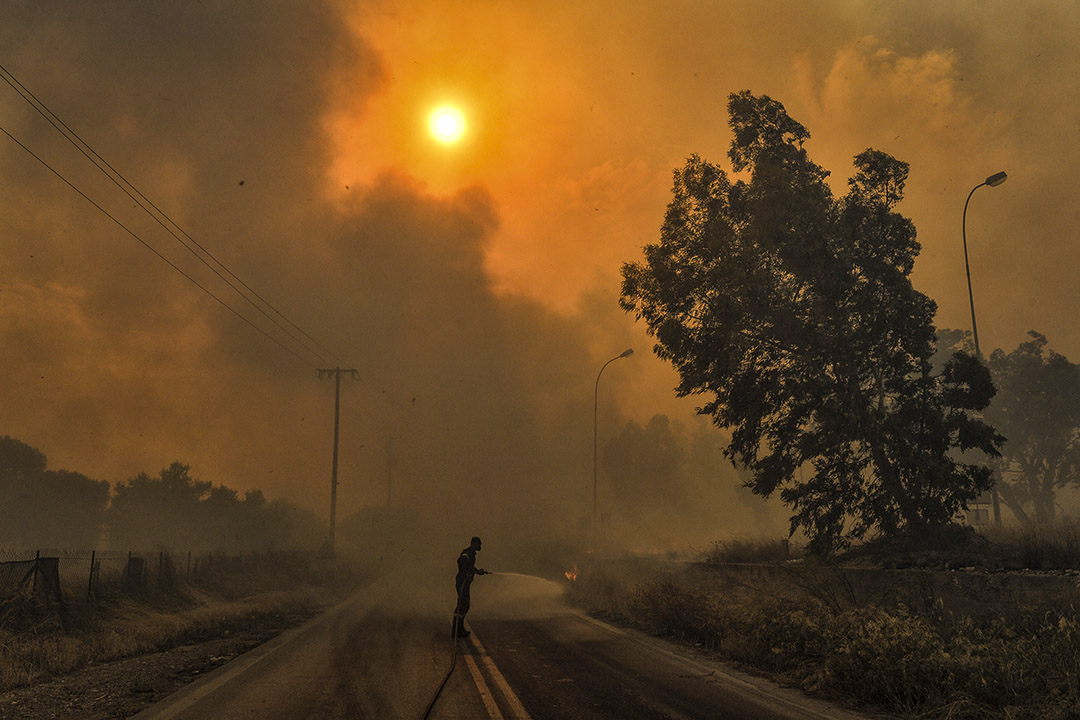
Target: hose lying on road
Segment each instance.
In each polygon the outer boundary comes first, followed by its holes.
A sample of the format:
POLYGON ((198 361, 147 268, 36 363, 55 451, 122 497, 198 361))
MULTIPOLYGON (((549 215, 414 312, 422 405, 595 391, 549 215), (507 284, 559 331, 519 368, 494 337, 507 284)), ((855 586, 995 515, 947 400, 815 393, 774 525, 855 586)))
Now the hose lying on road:
POLYGON ((461 596, 466 584, 464 582, 458 592, 457 601, 454 608, 452 637, 453 639, 453 649, 451 665, 445 677, 432 698, 423 715, 421 720, 428 720, 430 714, 441 693, 451 676, 456 666, 458 631, 462 624, 462 619, 458 617, 458 612, 461 602, 461 596))

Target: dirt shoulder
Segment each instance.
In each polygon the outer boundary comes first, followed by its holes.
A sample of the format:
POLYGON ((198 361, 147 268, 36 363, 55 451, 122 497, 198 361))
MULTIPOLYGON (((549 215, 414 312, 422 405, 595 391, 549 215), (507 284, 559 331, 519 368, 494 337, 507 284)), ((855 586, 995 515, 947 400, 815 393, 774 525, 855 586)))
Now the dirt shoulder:
POLYGON ((179 688, 317 614, 317 608, 309 611, 292 611, 261 618, 258 625, 221 630, 220 637, 165 650, 98 664, 42 682, 0 693, 0 720, 99 720, 130 717, 147 706, 159 701, 179 688))

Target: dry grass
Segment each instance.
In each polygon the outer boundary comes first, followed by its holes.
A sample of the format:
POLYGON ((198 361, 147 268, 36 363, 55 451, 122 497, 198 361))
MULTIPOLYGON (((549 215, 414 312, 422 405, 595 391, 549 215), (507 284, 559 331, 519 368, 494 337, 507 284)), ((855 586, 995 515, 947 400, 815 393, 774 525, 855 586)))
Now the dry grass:
POLYGON ((1047 570, 1080 569, 1080 521, 1062 515, 1053 522, 1030 528, 1024 528, 1017 525, 989 526, 980 530, 980 534, 1011 557, 1013 564, 1028 568, 1047 570))
POLYGON ((802 547, 785 539, 756 540, 752 539, 731 539, 714 542, 712 548, 703 554, 703 559, 707 562, 724 563, 770 563, 781 562, 795 558, 802 557, 803 553, 802 547))
POLYGON ((238 600, 222 600, 206 597, 185 609, 154 608, 143 603, 124 601, 111 606, 108 613, 84 617, 74 629, 65 630, 52 621, 40 622, 19 632, 0 629, 0 691, 28 684, 49 676, 70 672, 95 663, 152 652, 236 632, 269 621, 279 622, 284 615, 299 618, 313 614, 328 600, 327 593, 318 589, 309 587, 298 590, 272 592, 238 600))
POLYGON ((331 572, 319 568, 302 576, 269 573, 239 578, 230 576, 196 586, 181 582, 166 588, 155 588, 142 597, 115 593, 93 607, 69 602, 66 609, 42 608, 24 599, 7 602, 0 627, 0 691, 22 686, 97 663, 143 654, 268 626, 283 627, 309 617, 351 588, 359 580, 355 572, 331 572))
POLYGON ((983 718, 1059 720, 1080 717, 1080 614, 1076 606, 1013 606, 1010 610, 972 618, 931 611, 919 612, 902 605, 835 606, 803 588, 762 583, 735 583, 703 572, 672 569, 642 572, 639 566, 628 579, 596 565, 583 567, 570 597, 587 610, 650 633, 700 645, 724 659, 853 707, 872 708, 918 718, 965 720, 983 718))

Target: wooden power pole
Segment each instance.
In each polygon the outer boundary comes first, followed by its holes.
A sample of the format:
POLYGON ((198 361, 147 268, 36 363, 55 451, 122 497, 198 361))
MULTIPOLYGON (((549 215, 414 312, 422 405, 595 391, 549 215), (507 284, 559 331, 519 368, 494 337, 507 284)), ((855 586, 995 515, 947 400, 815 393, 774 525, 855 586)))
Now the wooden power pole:
POLYGON ((328 543, 328 550, 332 555, 335 544, 336 508, 336 490, 337 486, 340 413, 340 382, 342 373, 349 373, 354 379, 359 377, 358 371, 353 369, 332 368, 334 369, 317 369, 319 380, 332 376, 335 380, 334 428, 331 489, 330 512, 330 523, 328 543))

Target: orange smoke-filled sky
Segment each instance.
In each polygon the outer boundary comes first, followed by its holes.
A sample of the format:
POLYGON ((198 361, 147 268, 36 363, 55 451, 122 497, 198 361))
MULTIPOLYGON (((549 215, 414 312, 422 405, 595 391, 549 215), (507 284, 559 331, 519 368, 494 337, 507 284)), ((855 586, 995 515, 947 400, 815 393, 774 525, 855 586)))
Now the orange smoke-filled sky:
POLYGON ((942 3, 920 7, 861 2, 801 3, 430 3, 396 4, 387 12, 356 12, 353 28, 368 38, 385 62, 383 86, 360 107, 340 106, 329 121, 336 152, 333 175, 344 184, 363 181, 380 167, 402 168, 438 193, 476 182, 492 191, 501 209, 501 226, 488 253, 489 267, 503 289, 528 293, 564 310, 575 307, 582 292, 599 282, 610 288, 620 263, 636 256, 641 245, 654 239, 668 195, 670 172, 692 152, 723 162, 728 144, 725 105, 728 93, 745 87, 781 100, 814 135, 810 151, 833 175, 835 189, 842 193, 853 155, 871 145, 912 163, 907 213, 916 219, 925 249, 919 277, 941 306, 943 325, 964 326, 966 308, 958 227, 965 194, 983 178, 1003 168, 1010 173, 1009 186, 974 198, 969 219, 987 332, 1011 348, 1030 324, 1042 327, 1064 347, 1073 347, 1067 320, 1073 261, 1063 237, 1078 221, 1075 182, 1077 47, 1075 36, 1080 13, 1073 3, 942 3), (457 103, 470 117, 470 137, 449 150, 432 143, 420 129, 428 107, 443 101, 457 103), (995 333, 989 316, 1005 315, 995 333), (1026 289, 1014 273, 1029 274, 1026 289), (1052 288, 1057 297, 1035 296, 1052 288))
MULTIPOLYGON (((644 328, 618 308, 619 268, 657 238, 674 170, 692 153, 726 163, 728 94, 746 89, 778 99, 813 135, 806 147, 842 194, 854 155, 871 146, 911 163, 903 212, 915 221, 923 247, 914 282, 939 304, 939 327, 969 327, 960 230, 964 198, 987 175, 1005 169, 1009 181, 973 195, 967 226, 982 349, 1013 348, 1031 328, 1048 335, 1052 349, 1080 359, 1080 336, 1073 321, 1078 292, 1080 6, 1071 2, 503 2, 318 2, 154 4, 111 1, 88 4, 9 2, 0 7, 0 62, 180 225, 335 355, 295 357, 257 333, 169 268, 6 137, 0 137, 0 358, 0 430, 44 450, 51 463, 115 482, 181 458, 203 478, 326 510, 331 387, 314 370, 344 363, 362 376, 343 385, 342 510, 384 503, 388 478, 401 504, 462 507, 462 515, 546 519, 576 514, 591 498, 593 382, 600 365, 629 346, 637 352, 604 373, 601 432, 663 412, 696 428, 692 401, 673 398, 674 373, 652 355, 644 328), (460 141, 439 143, 428 128, 430 113, 441 104, 458 108, 467 124, 460 141)), ((229 291, 112 187, 9 87, 0 83, 0 125, 152 245, 224 298, 229 291)))

